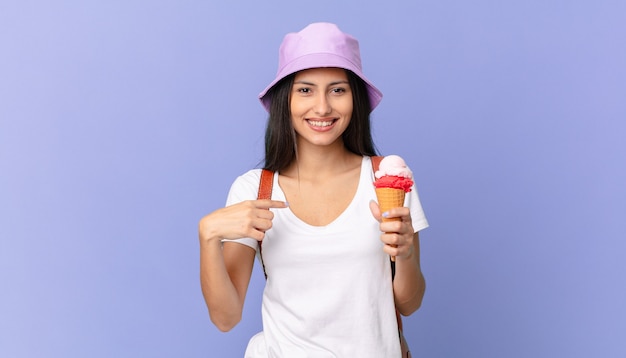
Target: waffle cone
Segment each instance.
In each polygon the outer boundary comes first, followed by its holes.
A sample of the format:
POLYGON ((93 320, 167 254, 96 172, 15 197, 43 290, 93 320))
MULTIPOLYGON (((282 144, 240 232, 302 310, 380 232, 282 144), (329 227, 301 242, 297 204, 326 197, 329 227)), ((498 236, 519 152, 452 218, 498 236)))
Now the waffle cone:
MULTIPOLYGON (((376 192, 378 203, 381 213, 383 213, 393 208, 400 207, 404 207, 405 192, 403 189, 387 188, 376 188, 375 190, 376 192)), ((382 218, 383 221, 396 221, 400 220, 400 218, 382 218)))

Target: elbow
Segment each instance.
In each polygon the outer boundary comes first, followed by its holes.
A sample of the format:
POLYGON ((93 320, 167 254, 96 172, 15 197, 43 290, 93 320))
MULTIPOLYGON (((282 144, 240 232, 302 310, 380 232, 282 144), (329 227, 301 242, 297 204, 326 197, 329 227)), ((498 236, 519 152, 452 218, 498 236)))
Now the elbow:
POLYGON ((217 317, 214 315, 210 314, 211 321, 216 327, 216 328, 222 332, 228 332, 234 328, 241 320, 241 315, 226 317, 217 317))
POLYGON ((418 310, 422 306, 423 299, 425 292, 425 281, 422 281, 422 283, 417 291, 412 298, 402 303, 396 302, 396 307, 400 314, 404 316, 408 316, 412 314, 418 310))
POLYGON ((214 322, 215 326, 219 329, 218 330, 225 333, 230 331, 231 329, 235 327, 236 324, 226 324, 218 323, 214 322))
POLYGON ((416 312, 421 306, 422 302, 421 296, 418 300, 414 300, 414 301, 400 307, 397 307, 400 314, 404 316, 409 316, 416 312))
POLYGON ((406 317, 411 315, 419 309, 421 305, 421 299, 417 301, 407 302, 403 304, 396 304, 396 308, 401 315, 406 317))

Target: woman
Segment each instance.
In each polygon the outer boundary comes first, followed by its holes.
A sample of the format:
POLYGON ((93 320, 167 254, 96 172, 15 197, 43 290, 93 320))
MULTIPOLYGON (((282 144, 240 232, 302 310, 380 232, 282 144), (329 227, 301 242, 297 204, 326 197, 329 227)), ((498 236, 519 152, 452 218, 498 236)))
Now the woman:
POLYGON ((270 114, 266 134, 265 169, 274 172, 272 200, 256 200, 261 169, 252 170, 236 179, 230 191, 226 206, 202 218, 199 224, 202 290, 212 321, 221 331, 227 331, 239 323, 256 252, 260 252, 267 280, 262 303, 263 331, 251 339, 245 357, 401 357, 395 309, 405 316, 419 309, 426 285, 420 269, 418 231, 428 226, 414 187, 404 206, 381 214, 375 201, 371 156, 376 155, 370 131, 369 115, 383 97, 362 73, 358 42, 331 23, 314 23, 299 32, 286 35, 279 52, 279 69, 275 80, 258 96, 270 114), (402 218, 395 222, 381 222, 381 216, 402 218), (389 255, 396 257, 393 281, 389 255))

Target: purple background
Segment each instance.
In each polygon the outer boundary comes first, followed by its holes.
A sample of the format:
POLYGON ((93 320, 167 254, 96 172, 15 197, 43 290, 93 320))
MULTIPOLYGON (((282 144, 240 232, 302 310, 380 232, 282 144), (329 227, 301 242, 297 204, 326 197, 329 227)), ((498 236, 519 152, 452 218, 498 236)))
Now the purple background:
POLYGON ((423 267, 429 285, 422 309, 405 321, 407 335, 417 357, 624 357, 626 325, 626 243, 626 3, 620 0, 442 1, 323 1, 308 3, 285 1, 230 2, 207 1, 55 1, 3 0, 0 11, 0 357, 242 357, 248 338, 260 329, 260 294, 264 280, 256 269, 241 324, 225 335, 211 325, 199 289, 197 223, 201 216, 223 205, 231 180, 261 161, 265 112, 255 98, 276 73, 277 49, 284 34, 314 21, 331 21, 360 39, 366 74, 386 95, 373 115, 375 140, 384 154, 402 154, 413 168, 431 227, 422 233, 423 267))

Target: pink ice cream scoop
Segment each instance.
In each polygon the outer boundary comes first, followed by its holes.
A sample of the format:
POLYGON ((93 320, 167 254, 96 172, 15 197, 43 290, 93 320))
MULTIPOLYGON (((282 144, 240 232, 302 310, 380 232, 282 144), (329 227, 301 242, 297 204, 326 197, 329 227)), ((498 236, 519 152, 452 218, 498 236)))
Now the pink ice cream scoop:
POLYGON ((375 173, 376 180, 374 182, 374 186, 377 188, 386 188, 401 189, 406 192, 410 192, 413 185, 413 176, 412 172, 401 157, 396 155, 384 156, 380 163, 379 168, 375 173))

